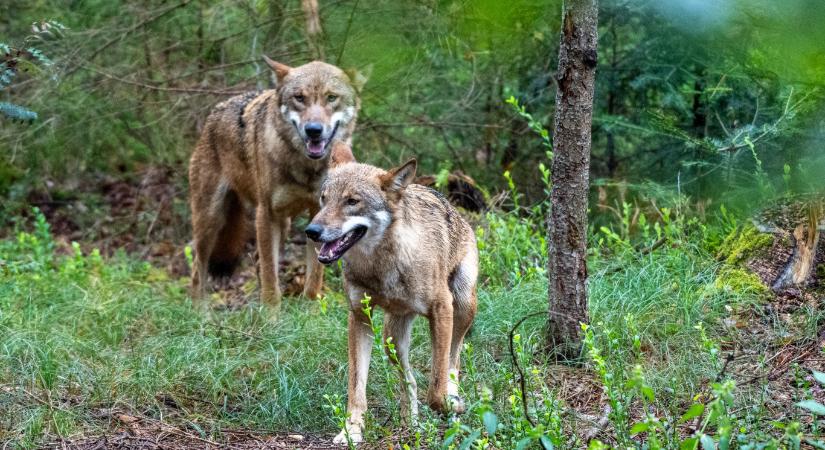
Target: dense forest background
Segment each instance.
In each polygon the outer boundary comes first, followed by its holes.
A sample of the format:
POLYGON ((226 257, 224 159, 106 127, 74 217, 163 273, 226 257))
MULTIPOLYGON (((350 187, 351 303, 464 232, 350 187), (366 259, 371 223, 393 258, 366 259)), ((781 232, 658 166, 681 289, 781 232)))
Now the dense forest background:
MULTIPOLYGON (((211 107, 235 94, 274 86, 262 54, 293 67, 317 59, 369 74, 354 140, 356 158, 387 168, 417 156, 420 170, 439 189, 485 197, 486 210, 460 209, 475 230, 479 253, 479 310, 462 356, 461 391, 469 410, 457 421, 423 408, 418 427, 404 427, 395 395, 403 384, 382 345, 379 319, 370 324, 376 334, 369 386, 368 442, 378 448, 718 448, 825 448, 825 198, 825 3, 821 0, 600 0, 588 231, 585 271, 588 317, 579 318, 584 345, 577 361, 558 360, 548 339, 548 276, 554 276, 548 234, 551 155, 562 0, 137 0, 0 0, 0 448, 327 448, 346 418, 348 300, 344 298, 340 267, 329 267, 323 296, 311 300, 299 296, 304 283, 304 219, 296 219, 282 255, 280 271, 285 300, 277 312, 259 302, 254 246, 250 244, 239 271, 229 279, 215 281, 207 308, 195 307, 188 292, 192 262, 187 161, 211 107)), ((411 362, 422 393, 431 367, 427 322, 416 321, 411 362)))
MULTIPOLYGON (((9 0, 0 5, 0 36, 11 46, 36 47, 54 62, 19 75, 2 94, 3 100, 28 107, 41 116, 34 124, 15 124, 5 119, 0 134, 0 190, 7 192, 16 181, 75 178, 98 171, 131 171, 146 164, 174 166, 183 181, 187 158, 210 107, 233 93, 270 87, 273 79, 261 59, 262 53, 293 66, 318 58, 346 67, 371 70, 355 140, 358 157, 386 167, 416 154, 426 174, 461 169, 492 194, 507 187, 503 172, 509 171, 519 188, 534 202, 544 195, 538 163, 547 161, 546 149, 527 123, 504 101, 512 95, 541 126, 551 129, 560 2, 329 1, 320 3, 321 35, 309 36, 300 1, 75 1, 69 2, 9 0), (29 24, 53 19, 67 28, 58 36, 33 35, 29 24)), ((825 11, 816 0, 762 1, 648 1, 606 0, 601 3, 597 89, 593 131, 592 176, 598 187, 627 182, 653 196, 662 187, 700 201, 747 193, 746 208, 787 190, 802 191, 815 188, 825 167, 822 146, 825 130, 825 51, 825 11)))

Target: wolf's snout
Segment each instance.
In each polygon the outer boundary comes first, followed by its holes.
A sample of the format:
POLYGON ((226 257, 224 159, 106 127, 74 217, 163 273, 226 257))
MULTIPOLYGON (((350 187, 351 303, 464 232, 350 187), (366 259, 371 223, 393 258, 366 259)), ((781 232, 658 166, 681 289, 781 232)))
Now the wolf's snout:
POLYGON ((319 240, 323 231, 323 227, 318 224, 310 224, 305 230, 306 236, 314 241, 319 240))
POLYGON ((306 134, 308 138, 313 139, 320 139, 322 135, 324 128, 323 124, 316 122, 310 122, 305 125, 304 129, 306 134))

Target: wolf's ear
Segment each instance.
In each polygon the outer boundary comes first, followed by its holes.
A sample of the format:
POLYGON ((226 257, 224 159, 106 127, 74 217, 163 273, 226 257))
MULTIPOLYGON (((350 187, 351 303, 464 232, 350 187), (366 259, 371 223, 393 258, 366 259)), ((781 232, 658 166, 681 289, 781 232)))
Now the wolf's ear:
POLYGON ((330 156, 330 167, 336 167, 348 163, 356 162, 350 146, 346 143, 338 141, 333 143, 333 145, 330 156))
POLYGON ((382 187, 388 191, 399 191, 409 185, 415 177, 417 166, 417 162, 415 158, 413 158, 401 166, 390 170, 382 178, 382 187))
POLYGON ((372 72, 373 68, 373 64, 371 64, 361 70, 355 69, 354 68, 346 69, 345 71, 357 93, 361 93, 372 72))
POLYGON ((284 78, 289 72, 292 68, 288 66, 281 63, 275 61, 271 59, 265 55, 263 55, 263 59, 276 75, 278 83, 280 84, 284 78))

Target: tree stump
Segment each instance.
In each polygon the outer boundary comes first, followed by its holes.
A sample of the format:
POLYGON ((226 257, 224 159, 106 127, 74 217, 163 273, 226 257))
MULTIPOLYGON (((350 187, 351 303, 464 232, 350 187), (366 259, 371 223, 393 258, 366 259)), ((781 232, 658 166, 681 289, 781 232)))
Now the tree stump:
POLYGON ((776 292, 781 292, 789 288, 802 288, 813 282, 817 265, 825 264, 825 255, 821 254, 820 236, 825 229, 825 195, 808 194, 785 198, 762 210, 753 220, 754 225, 760 232, 774 235, 775 248, 778 243, 787 243, 786 247, 790 247, 789 255, 767 263, 780 264, 776 275, 772 280, 762 279, 776 292))

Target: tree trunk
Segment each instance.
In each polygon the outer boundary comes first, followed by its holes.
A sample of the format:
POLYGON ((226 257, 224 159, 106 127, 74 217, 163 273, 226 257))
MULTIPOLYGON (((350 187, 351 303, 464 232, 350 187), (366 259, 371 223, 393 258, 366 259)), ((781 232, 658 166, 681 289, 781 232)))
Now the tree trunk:
POLYGON ((582 338, 581 322, 588 322, 586 253, 587 247, 587 213, 592 119, 595 73, 597 62, 597 0, 567 0, 564 6, 559 55, 558 80, 553 140, 553 150, 551 208, 548 220, 549 261, 548 266, 549 290, 549 344, 557 355, 569 359, 580 357, 582 338))
POLYGON ((311 47, 314 59, 319 60, 324 60, 325 58, 322 40, 322 30, 318 2, 317 0, 302 0, 301 3, 306 22, 306 32, 308 41, 311 47))
POLYGON ((794 246, 793 252, 783 271, 771 286, 774 291, 780 292, 790 287, 795 287, 803 286, 808 283, 810 277, 817 258, 816 252, 821 234, 820 229, 825 223, 825 213, 821 204, 815 203, 809 206, 807 221, 797 225, 789 236, 794 246))

